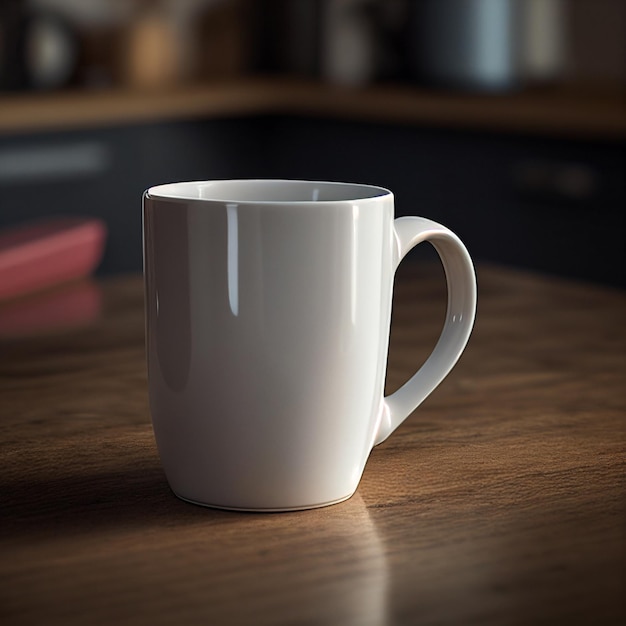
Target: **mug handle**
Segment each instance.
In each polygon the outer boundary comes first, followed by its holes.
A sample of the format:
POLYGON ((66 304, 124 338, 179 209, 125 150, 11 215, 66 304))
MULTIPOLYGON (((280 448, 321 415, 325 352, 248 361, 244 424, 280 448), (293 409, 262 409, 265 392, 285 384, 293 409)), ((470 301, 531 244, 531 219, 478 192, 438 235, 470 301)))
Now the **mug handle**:
POLYGON ((444 268, 447 283, 448 299, 445 323, 439 339, 433 351, 419 370, 398 390, 383 399, 383 410, 374 445, 381 443, 417 408, 442 381, 454 366, 467 344, 473 326, 476 309, 476 281, 473 263, 465 246, 453 232, 436 222, 420 217, 401 217, 394 221, 396 245, 394 263, 394 271, 409 251, 423 241, 429 241, 438 253, 444 268))

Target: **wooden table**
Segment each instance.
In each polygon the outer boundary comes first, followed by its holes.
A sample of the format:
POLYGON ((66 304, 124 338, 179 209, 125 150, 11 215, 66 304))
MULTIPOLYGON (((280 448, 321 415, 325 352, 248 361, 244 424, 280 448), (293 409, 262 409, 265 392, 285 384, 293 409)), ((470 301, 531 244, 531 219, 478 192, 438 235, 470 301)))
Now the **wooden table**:
MULTIPOLYGON (((447 380, 388 441, 373 451, 357 494, 348 502, 324 509, 286 514, 241 514, 200 508, 175 499, 167 486, 157 456, 149 420, 144 359, 141 279, 131 276, 67 288, 92 294, 80 327, 32 337, 9 335, 35 328, 27 307, 43 310, 35 299, 0 308, 0 459, 0 623, 5 624, 481 624, 583 624, 624 623, 625 427, 626 294, 494 267, 479 267, 479 314, 468 350, 447 380), (101 297, 101 316, 93 314, 101 297)), ((444 287, 439 267, 405 263, 398 273, 387 387, 397 387, 432 346, 443 319, 444 287)))

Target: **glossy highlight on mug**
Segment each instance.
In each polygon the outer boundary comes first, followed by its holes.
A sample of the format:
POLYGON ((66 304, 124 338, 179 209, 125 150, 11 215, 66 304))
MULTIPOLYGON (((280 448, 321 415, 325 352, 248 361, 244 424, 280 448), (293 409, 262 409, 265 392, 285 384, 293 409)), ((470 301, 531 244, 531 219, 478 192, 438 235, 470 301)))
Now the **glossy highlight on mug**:
POLYGON ((227 245, 228 265, 228 291, 230 308, 233 315, 237 316, 239 307, 239 288, 238 265, 238 257, 239 253, 238 246, 238 231, 237 204, 227 204, 227 235, 228 241, 227 245))

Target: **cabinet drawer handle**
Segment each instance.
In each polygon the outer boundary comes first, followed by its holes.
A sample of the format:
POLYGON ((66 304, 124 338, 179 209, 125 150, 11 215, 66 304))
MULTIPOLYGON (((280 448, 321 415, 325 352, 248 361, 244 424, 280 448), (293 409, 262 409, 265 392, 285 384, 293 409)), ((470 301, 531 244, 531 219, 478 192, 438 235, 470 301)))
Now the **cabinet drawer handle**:
POLYGON ((599 186, 599 176, 592 168, 584 164, 574 163, 537 160, 529 160, 518 163, 514 166, 512 176, 515 187, 518 191, 527 195, 549 197, 556 200, 575 201, 583 201, 592 199, 598 192, 599 186))
POLYGON ((105 144, 97 142, 80 142, 53 146, 41 145, 0 149, 0 184, 5 184, 31 182, 45 182, 61 179, 70 179, 101 174, 108 168, 110 161, 110 151, 105 144))

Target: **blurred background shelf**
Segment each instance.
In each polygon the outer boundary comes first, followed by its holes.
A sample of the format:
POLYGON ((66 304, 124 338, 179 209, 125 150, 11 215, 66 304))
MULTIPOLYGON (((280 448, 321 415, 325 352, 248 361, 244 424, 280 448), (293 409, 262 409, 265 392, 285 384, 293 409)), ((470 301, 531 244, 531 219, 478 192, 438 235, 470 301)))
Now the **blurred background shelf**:
POLYGON ((357 119, 361 121, 410 124, 473 130, 516 132, 555 136, 617 140, 626 137, 626 96, 619 88, 558 87, 529 89, 499 94, 460 93, 401 85, 381 85, 361 87, 334 86, 317 81, 274 77, 250 77, 153 91, 118 89, 95 91, 78 90, 45 94, 4 95, 0 97, 0 133, 8 134, 50 130, 63 130, 133 123, 270 114, 357 119))
POLYGON ((118 89, 91 91, 80 90, 33 95, 29 94, 0 96, 0 133, 21 133, 89 128, 135 123, 257 114, 272 111, 276 106, 277 95, 271 84, 258 81, 239 80, 153 91, 118 89))
POLYGON ((626 113, 623 94, 606 92, 602 94, 582 90, 562 89, 529 90, 503 94, 457 93, 405 86, 380 86, 355 89, 309 84, 285 85, 285 98, 295 114, 317 115, 358 119, 364 121, 408 123, 412 124, 473 130, 486 130, 578 136, 600 136, 610 138, 624 137, 626 133, 626 113))
POLYGON ((170 181, 227 178, 300 178, 351 181, 381 185, 394 190, 397 215, 423 214, 447 225, 461 236, 475 258, 625 287, 626 123, 626 3, 622 0, 183 0, 1 0, 0 5, 0 230, 31 220, 59 215, 102 219, 110 233, 100 273, 136 271, 141 268, 141 196, 144 188, 170 181))

